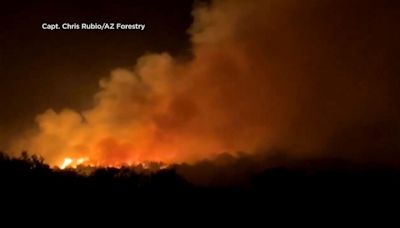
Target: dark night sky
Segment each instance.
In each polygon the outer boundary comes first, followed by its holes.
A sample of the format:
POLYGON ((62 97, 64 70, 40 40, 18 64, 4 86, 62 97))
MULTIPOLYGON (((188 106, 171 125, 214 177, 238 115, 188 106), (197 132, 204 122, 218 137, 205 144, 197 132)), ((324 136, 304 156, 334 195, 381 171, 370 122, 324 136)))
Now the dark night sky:
POLYGON ((0 118, 0 136, 6 141, 5 135, 9 136, 16 132, 33 123, 34 116, 51 107, 56 109, 66 107, 77 109, 84 109, 91 104, 93 94, 97 91, 99 79, 108 76, 111 70, 120 67, 133 67, 137 58, 147 52, 160 52, 167 51, 173 54, 181 54, 189 53, 190 44, 189 37, 186 32, 192 21, 191 11, 193 2, 185 0, 162 1, 154 0, 143 0, 127 1, 123 0, 111 1, 104 0, 98 1, 23 1, 14 1, 2 2, 0 9, 0 105, 1 109, 0 118), (109 22, 146 23, 145 31, 128 30, 124 31, 117 31, 61 30, 57 31, 41 30, 42 22, 57 23, 69 22, 73 23, 86 22, 93 23, 109 22))
POLYGON ((399 2, 394 0, 283 0, 228 0, 224 1, 192 0, 154 0, 80 1, 16 1, 0 4, 0 150, 11 150, 11 154, 24 150, 42 155, 53 164, 60 164, 65 157, 85 157, 112 162, 132 159, 167 160, 172 162, 193 161, 211 157, 221 152, 247 151, 252 152, 278 150, 287 151, 288 157, 328 156, 332 155, 352 160, 394 163, 398 166, 400 146, 399 44, 400 34, 398 27, 400 11, 399 2), (41 30, 43 23, 146 23, 146 31, 41 30), (136 65, 137 59, 145 54, 164 52, 172 54, 146 56, 145 63, 136 65), (112 79, 99 90, 99 81, 102 77, 112 79), (198 1, 212 3, 204 7, 194 6, 198 1), (117 68, 128 69, 119 71, 110 78, 110 73, 117 68), (97 102, 92 99, 98 90, 97 102))

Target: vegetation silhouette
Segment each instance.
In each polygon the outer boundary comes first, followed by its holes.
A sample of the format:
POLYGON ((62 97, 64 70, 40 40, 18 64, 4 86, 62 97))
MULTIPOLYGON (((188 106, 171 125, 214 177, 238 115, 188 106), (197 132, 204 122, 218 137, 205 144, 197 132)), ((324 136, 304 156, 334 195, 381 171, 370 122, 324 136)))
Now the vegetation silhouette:
POLYGON ((280 164, 275 161, 275 166, 267 165, 269 160, 245 156, 235 157, 225 154, 213 160, 200 162, 195 164, 177 164, 166 167, 156 163, 146 167, 140 166, 124 166, 119 168, 105 167, 90 167, 81 165, 73 169, 69 168, 62 170, 48 166, 42 157, 23 152, 19 157, 11 157, 5 153, 0 153, 0 190, 5 199, 13 200, 17 198, 52 199, 69 203, 84 200, 92 201, 103 200, 130 202, 138 202, 149 198, 156 199, 176 199, 176 197, 187 199, 187 202, 200 202, 205 198, 209 198, 237 202, 241 199, 258 200, 262 198, 271 201, 317 198, 346 197, 353 200, 358 198, 360 201, 366 197, 387 198, 397 196, 400 189, 400 170, 373 166, 359 165, 338 159, 325 159, 310 161, 297 161, 294 165, 280 164))

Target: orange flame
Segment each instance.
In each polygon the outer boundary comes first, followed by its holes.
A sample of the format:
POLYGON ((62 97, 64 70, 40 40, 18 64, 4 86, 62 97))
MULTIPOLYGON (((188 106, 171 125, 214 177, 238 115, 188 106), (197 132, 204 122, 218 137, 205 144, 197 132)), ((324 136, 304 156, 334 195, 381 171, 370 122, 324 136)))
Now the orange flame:
POLYGON ((72 164, 73 160, 74 159, 69 158, 65 158, 61 166, 60 165, 60 169, 64 169, 72 164))
POLYGON ((75 168, 79 165, 87 163, 89 160, 89 158, 87 157, 83 157, 75 159, 70 158, 66 157, 63 162, 59 167, 60 169, 64 169, 69 167, 71 168, 75 168))

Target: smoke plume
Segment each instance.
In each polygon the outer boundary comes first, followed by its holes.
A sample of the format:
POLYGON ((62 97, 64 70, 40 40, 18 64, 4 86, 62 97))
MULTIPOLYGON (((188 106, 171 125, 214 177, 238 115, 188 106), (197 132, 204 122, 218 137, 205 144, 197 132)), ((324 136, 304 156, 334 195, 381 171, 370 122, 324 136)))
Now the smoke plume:
POLYGON ((354 160, 392 162, 399 158, 400 141, 399 112, 400 103, 399 50, 400 33, 396 23, 400 18, 399 5, 396 1, 316 0, 300 1, 292 0, 255 0, 249 1, 235 0, 229 1, 215 0, 208 4, 199 4, 193 9, 194 23, 189 30, 192 41, 192 56, 188 61, 173 57, 167 53, 145 55, 139 59, 133 69, 114 69, 109 78, 100 80, 100 91, 94 96, 95 104, 91 109, 82 111, 67 109, 56 111, 50 109, 36 117, 38 128, 22 135, 11 146, 12 151, 26 150, 42 155, 51 164, 60 165, 65 157, 77 158, 88 157, 93 163, 108 164, 138 162, 149 160, 167 162, 192 162, 215 157, 222 153, 268 153, 275 150, 284 151, 290 157, 336 156, 354 160))

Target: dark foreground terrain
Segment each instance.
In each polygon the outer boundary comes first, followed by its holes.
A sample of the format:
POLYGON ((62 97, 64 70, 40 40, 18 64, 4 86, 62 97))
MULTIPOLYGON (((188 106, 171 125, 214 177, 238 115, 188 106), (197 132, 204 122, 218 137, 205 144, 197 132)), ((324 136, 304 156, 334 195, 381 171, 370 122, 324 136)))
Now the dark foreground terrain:
POLYGON ((10 157, 4 154, 0 154, 0 179, 2 202, 38 204, 49 201, 54 206, 89 205, 100 203, 159 202, 181 202, 188 203, 227 202, 233 205, 244 203, 251 203, 269 202, 263 206, 273 203, 298 202, 302 205, 312 202, 324 203, 354 202, 358 204, 369 204, 375 202, 383 202, 394 203, 400 193, 400 172, 394 169, 385 169, 381 167, 357 167, 339 160, 318 161, 317 164, 308 163, 308 168, 290 166, 267 167, 257 166, 255 162, 244 159, 224 158, 220 161, 204 162, 193 165, 184 164, 162 168, 155 163, 145 167, 141 166, 116 168, 92 168, 84 166, 66 170, 52 169, 38 157, 23 153, 19 158, 10 157))

